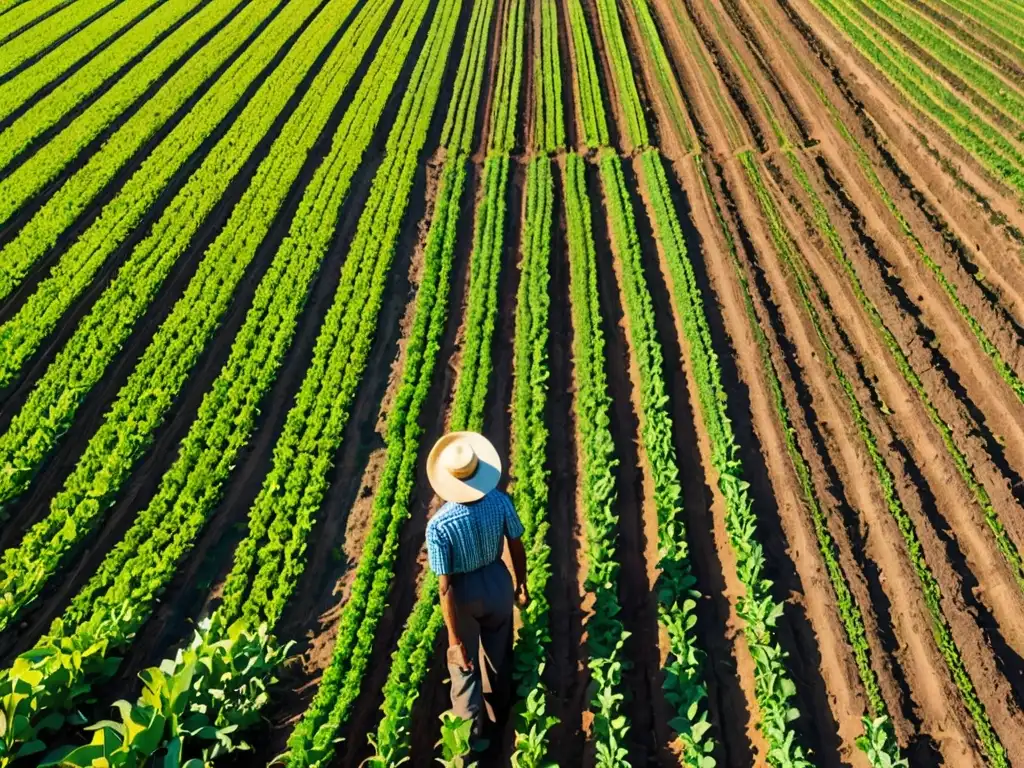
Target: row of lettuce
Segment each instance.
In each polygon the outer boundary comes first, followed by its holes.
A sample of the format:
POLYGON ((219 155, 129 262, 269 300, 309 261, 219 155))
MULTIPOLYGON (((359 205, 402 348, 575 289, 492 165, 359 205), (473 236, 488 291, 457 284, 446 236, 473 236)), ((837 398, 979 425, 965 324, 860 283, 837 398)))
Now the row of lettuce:
MULTIPOLYGON (((392 15, 393 3, 366 4, 339 38, 334 31, 346 20, 350 6, 328 3, 306 34, 324 38, 308 55, 300 42, 294 55, 317 56, 331 40, 334 46, 260 168, 289 167, 296 145, 316 140, 385 18, 392 17, 387 32, 335 133, 329 152, 316 171, 237 336, 227 363, 200 407, 200 411, 152 502, 42 641, 0 676, 0 686, 14 693, 20 729, 8 729, 0 745, 1 764, 44 748, 43 734, 58 727, 89 694, 90 685, 115 672, 117 657, 151 612, 157 597, 215 509, 222 489, 252 431, 260 402, 269 390, 290 344, 312 281, 328 251, 353 176, 420 31, 430 4, 424 0, 406 0, 392 15)), ((136 706, 122 706, 122 725, 100 724, 90 745, 65 749, 50 759, 85 765, 101 757, 116 765, 133 765, 156 754, 166 761, 201 753, 204 760, 246 745, 234 734, 237 726, 253 723, 266 699, 266 678, 286 655, 272 632, 303 570, 306 541, 327 486, 326 479, 368 357, 401 222, 439 92, 458 17, 457 1, 433 17, 389 137, 385 161, 377 172, 331 308, 320 329, 311 364, 274 451, 274 465, 250 513, 249 534, 237 550, 221 606, 191 646, 143 676, 147 687, 136 706)), ((237 239, 226 228, 217 242, 243 242, 254 250, 266 231, 237 239)), ((292 758, 294 764, 311 764, 315 758, 301 752, 292 758)), ((235 213, 255 220, 243 197, 235 213)), ((273 174, 264 186, 254 184, 251 190, 275 189, 273 174)))

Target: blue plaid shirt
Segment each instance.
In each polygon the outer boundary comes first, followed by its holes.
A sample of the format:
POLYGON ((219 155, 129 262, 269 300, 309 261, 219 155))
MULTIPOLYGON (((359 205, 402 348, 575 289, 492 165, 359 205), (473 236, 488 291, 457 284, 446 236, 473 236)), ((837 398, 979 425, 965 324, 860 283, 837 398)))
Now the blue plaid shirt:
POLYGON ((478 501, 467 504, 448 502, 430 519, 425 533, 430 567, 436 575, 468 573, 491 564, 501 557, 504 535, 514 539, 523 536, 524 528, 508 495, 495 488, 478 501))

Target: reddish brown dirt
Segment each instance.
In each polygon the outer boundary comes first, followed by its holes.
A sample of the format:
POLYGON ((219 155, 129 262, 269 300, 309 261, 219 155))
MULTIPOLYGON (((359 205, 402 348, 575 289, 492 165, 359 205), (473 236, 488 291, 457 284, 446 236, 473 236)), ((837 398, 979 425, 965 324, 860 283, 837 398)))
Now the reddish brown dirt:
MULTIPOLYGON (((857 746, 867 699, 782 430, 791 427, 853 595, 863 613, 871 661, 901 746, 913 766, 983 766, 985 760, 970 717, 935 642, 922 589, 861 434, 870 430, 942 594, 940 607, 992 726, 1013 760, 1024 751, 1024 592, 1000 553, 976 496, 988 495, 1012 543, 1024 550, 1024 404, 1004 381, 921 254, 926 252, 1015 374, 1024 377, 1024 206, 888 82, 808 0, 655 0, 649 3, 675 80, 664 89, 631 0, 624 0, 619 13, 652 140, 669 165, 671 194, 704 301, 743 469, 751 490, 773 593, 786 607, 776 633, 797 688, 795 733, 816 766, 868 766, 857 746), (750 150, 805 271, 822 333, 865 416, 857 421, 737 154, 750 150), (788 162, 793 150, 865 292, 922 383, 918 393, 901 370, 813 216, 813 203, 788 162), (745 279, 789 417, 781 422, 739 278, 745 279), (981 490, 965 481, 925 402, 934 406, 981 490), (697 137, 699 157, 690 157, 669 116, 679 106, 697 137), (894 214, 861 165, 855 142, 895 210, 894 214), (704 190, 697 163, 708 172, 712 193, 704 190), (736 249, 738 273, 718 215, 736 249)), ((261 759, 279 751, 329 659, 368 525, 384 456, 381 421, 398 387, 441 155, 432 125, 375 345, 309 551, 309 564, 279 631, 299 646, 252 740, 261 759)), ((639 164, 626 161, 626 174, 662 351, 693 569, 702 595, 696 614, 718 764, 730 768, 766 764, 751 658, 735 606, 743 591, 724 524, 726 509, 711 462, 712 446, 695 399, 696 375, 665 260, 649 221, 652 204, 639 164)), ((662 689, 666 642, 658 626, 655 595, 658 532, 649 467, 642 443, 636 351, 624 312, 621 265, 611 245, 597 169, 587 164, 617 455, 621 619, 627 630, 627 747, 634 765, 676 765, 679 749, 662 689)), ((552 636, 544 674, 560 724, 550 732, 550 758, 562 766, 594 764, 585 630, 593 596, 587 594, 565 219, 559 170, 553 227, 548 398, 552 636)), ((217 512, 126 660, 123 675, 98 691, 103 700, 137 693, 136 671, 162 658, 212 606, 302 375, 381 148, 377 141, 354 184, 349 206, 260 425, 217 512)), ((270 246, 259 253, 219 334, 154 445, 81 558, 0 643, 5 659, 34 640, 123 533, 138 506, 151 496, 220 364, 267 262, 270 246)), ((416 598, 424 567, 422 534, 436 500, 421 482, 401 539, 396 578, 375 641, 374 656, 334 763, 354 768, 368 755, 390 657, 416 598)), ((460 361, 472 234, 503 24, 510 1, 498 0, 470 184, 463 200, 449 317, 423 425, 423 448, 444 431, 460 361)), ((527 156, 514 155, 485 429, 507 455, 516 295, 527 156)), ((76 430, 90 435, 236 197, 233 186, 99 387, 87 395, 76 430)), ((940 0, 908 0, 1014 88, 1024 82, 1024 58, 1013 46, 940 0)), ((82 448, 66 439, 0 531, 0 546, 11 546, 40 514, 82 448)), ((440 644, 412 718, 412 765, 430 765, 448 692, 440 644)), ((127 252, 121 248, 15 386, 0 395, 2 429, 127 252)), ((622 114, 594 0, 583 0, 615 152, 621 153, 622 114)), ((565 3, 557 3, 564 108, 570 147, 579 141, 572 45, 565 3)), ((517 139, 530 146, 539 5, 530 1, 517 139)), ((976 93, 876 17, 877 26, 952 89, 977 102, 976 93)), ((506 765, 513 748, 511 717, 480 765, 506 765)), ((90 211, 40 263, 40 275, 93 217, 90 211)), ((35 274, 0 312, 9 318, 39 277, 35 274)), ((1009 131, 1015 121, 983 107, 980 112, 1009 131)))

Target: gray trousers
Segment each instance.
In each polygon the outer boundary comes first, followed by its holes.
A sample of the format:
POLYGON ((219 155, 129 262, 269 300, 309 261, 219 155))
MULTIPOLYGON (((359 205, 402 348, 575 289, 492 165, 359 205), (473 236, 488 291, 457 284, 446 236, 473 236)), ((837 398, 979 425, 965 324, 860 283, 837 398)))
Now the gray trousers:
POLYGON ((510 574, 503 561, 499 561, 469 573, 452 576, 452 587, 456 605, 459 636, 465 646, 468 657, 475 660, 474 671, 466 672, 461 669, 457 649, 448 649, 447 664, 451 679, 451 698, 453 713, 460 717, 474 721, 474 733, 479 734, 484 714, 493 723, 505 717, 504 709, 510 693, 512 665, 511 658, 514 590, 510 574))

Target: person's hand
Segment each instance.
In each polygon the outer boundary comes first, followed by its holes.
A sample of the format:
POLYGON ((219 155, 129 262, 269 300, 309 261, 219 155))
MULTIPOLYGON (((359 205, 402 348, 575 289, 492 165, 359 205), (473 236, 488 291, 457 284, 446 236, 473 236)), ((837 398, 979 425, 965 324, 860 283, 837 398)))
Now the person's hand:
POLYGON ((465 646, 461 641, 450 644, 447 652, 449 661, 456 663, 461 670, 465 672, 472 672, 474 668, 473 660, 470 657, 465 646))
POLYGON ((515 602, 521 609, 525 609, 529 605, 530 597, 527 585, 524 581, 517 586, 515 593, 515 602))

